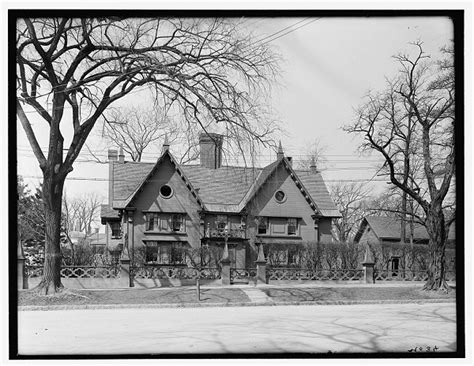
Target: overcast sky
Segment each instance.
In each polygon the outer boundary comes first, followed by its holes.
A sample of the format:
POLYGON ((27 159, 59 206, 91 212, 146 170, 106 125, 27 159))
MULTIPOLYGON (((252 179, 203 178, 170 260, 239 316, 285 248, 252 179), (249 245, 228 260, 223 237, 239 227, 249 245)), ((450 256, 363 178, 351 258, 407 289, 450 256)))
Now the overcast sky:
MULTIPOLYGON (((271 44, 283 59, 281 66, 283 72, 278 86, 273 89, 271 97, 275 116, 281 121, 286 133, 280 137, 286 155, 297 159, 305 152, 306 146, 317 138, 324 147, 327 162, 323 168, 323 176, 329 185, 338 180, 370 180, 376 173, 378 156, 360 157, 356 150, 361 140, 342 131, 342 127, 354 119, 353 109, 359 105, 368 90, 378 90, 384 87, 385 77, 391 78, 396 74, 398 67, 392 56, 400 52, 410 52, 415 49, 409 46, 409 42, 421 40, 427 53, 436 55, 441 47, 449 42, 453 36, 452 24, 448 18, 438 17, 354 18, 251 18, 244 22, 245 28, 254 32, 256 39, 276 34, 271 44), (286 28, 284 32, 276 33, 286 28)), ((65 185, 68 196, 76 196, 88 192, 95 192, 106 198, 108 170, 106 165, 83 162, 91 157, 84 151, 65 185)), ((29 177, 41 176, 41 172, 20 124, 18 122, 18 174, 29 177)), ((35 120, 34 127, 40 134, 40 144, 47 147, 47 128, 41 120, 35 120)), ((161 146, 154 146, 145 156, 144 161, 155 161, 161 146)), ((267 151, 261 158, 261 164, 267 164, 275 159, 275 153, 267 151)), ((104 145, 95 136, 88 144, 93 148, 104 145)), ((37 178, 25 178, 31 186, 37 186, 41 180, 37 178)), ((372 182, 377 192, 387 185, 383 182, 372 182)), ((378 181, 384 177, 374 177, 378 181)), ((33 112, 28 117, 33 118, 33 112)))

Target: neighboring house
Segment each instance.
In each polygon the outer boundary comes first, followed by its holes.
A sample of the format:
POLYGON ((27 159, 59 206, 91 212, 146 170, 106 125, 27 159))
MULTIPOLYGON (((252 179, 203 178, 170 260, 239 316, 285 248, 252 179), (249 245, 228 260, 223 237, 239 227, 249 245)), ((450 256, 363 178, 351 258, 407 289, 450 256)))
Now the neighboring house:
MULTIPOLYGON (((232 267, 241 268, 255 267, 258 243, 294 245, 331 241, 331 219, 340 215, 329 195, 320 173, 313 167, 308 171, 293 170, 290 158, 285 158, 280 145, 275 162, 263 168, 253 168, 222 165, 222 136, 215 134, 203 134, 200 138, 200 165, 181 165, 176 162, 165 143, 162 154, 155 163, 126 162, 122 152, 117 156, 117 150, 109 150, 109 202, 101 207, 101 220, 106 226, 106 240, 108 250, 122 250, 126 247, 133 263, 152 263, 166 265, 186 264, 182 249, 206 247, 220 254, 227 240, 232 267)), ((218 255, 205 263, 210 266, 216 265, 218 255)))
MULTIPOLYGON (((367 216, 362 221, 358 231, 354 238, 354 242, 364 244, 368 244, 371 248, 378 249, 385 248, 385 253, 388 267, 395 271, 404 268, 405 259, 403 257, 411 247, 410 236, 411 228, 409 223, 406 224, 406 236, 405 243, 401 243, 401 224, 400 219, 391 217, 375 216, 367 216)), ((426 228, 422 225, 417 223, 413 223, 413 246, 417 252, 424 256, 426 264, 428 260, 427 253, 429 238, 426 228)), ((450 267, 454 267, 455 226, 454 222, 450 227, 446 249, 447 262, 450 267)))

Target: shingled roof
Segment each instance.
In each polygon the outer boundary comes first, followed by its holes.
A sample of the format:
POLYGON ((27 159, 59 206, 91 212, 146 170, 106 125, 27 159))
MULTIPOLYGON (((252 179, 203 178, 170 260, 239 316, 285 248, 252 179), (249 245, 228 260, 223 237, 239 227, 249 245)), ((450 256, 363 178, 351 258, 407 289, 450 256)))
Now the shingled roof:
MULTIPOLYGON (((170 155, 177 167, 185 176, 203 204, 208 211, 235 212, 240 212, 250 199, 267 179, 281 161, 281 159, 263 168, 223 166, 218 169, 211 169, 198 165, 178 165, 170 155)), ((125 207, 156 165, 155 163, 113 162, 113 208, 120 208, 125 207)), ((308 171, 294 171, 301 182, 305 191, 309 194, 316 205, 321 216, 332 217, 341 217, 330 196, 320 173, 312 173, 308 171)), ((106 205, 101 211, 105 214, 110 215, 110 208, 106 205)))
MULTIPOLYGON (((382 240, 399 241, 401 236, 401 226, 399 218, 376 216, 366 216, 361 224, 361 227, 355 238, 355 242, 359 240, 366 226, 369 225, 377 237, 382 240)), ((428 241, 429 237, 426 228, 422 225, 418 223, 414 223, 414 234, 413 240, 418 242, 423 241, 428 241)), ((448 236, 448 240, 455 240, 455 226, 453 222, 450 228, 448 236)), ((407 226, 407 235, 409 230, 407 226)))

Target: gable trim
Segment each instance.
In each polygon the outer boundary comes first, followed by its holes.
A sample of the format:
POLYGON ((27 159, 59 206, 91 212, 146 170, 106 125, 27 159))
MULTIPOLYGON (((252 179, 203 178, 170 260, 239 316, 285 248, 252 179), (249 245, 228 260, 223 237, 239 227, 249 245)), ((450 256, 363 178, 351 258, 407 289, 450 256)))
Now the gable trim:
POLYGON ((202 209, 206 209, 202 201, 197 192, 193 187, 191 183, 179 166, 169 151, 170 150, 165 150, 163 154, 159 158, 154 166, 144 179, 132 193, 123 203, 123 208, 127 207, 131 203, 138 193, 142 191, 145 185, 153 175, 156 171, 158 167, 164 160, 166 155, 170 160, 170 161, 190 192, 202 209))
POLYGON ((239 205, 240 211, 253 199, 268 180, 275 172, 278 167, 282 164, 287 170, 291 178, 311 208, 317 215, 322 217, 321 212, 318 207, 316 203, 304 186, 293 169, 288 161, 285 157, 281 157, 272 169, 268 174, 264 181, 257 186, 258 179, 263 172, 263 169, 257 177, 255 182, 244 197, 239 205))

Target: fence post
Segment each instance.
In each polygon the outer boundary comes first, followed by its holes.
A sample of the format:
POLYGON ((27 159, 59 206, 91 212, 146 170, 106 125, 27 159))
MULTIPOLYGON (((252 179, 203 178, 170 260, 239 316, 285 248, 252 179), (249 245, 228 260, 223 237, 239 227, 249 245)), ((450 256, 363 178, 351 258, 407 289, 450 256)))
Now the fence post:
POLYGON ((130 272, 130 259, 128 249, 128 247, 124 246, 120 260, 120 281, 123 287, 133 287, 133 279, 130 272))
POLYGON ((221 278, 222 276, 222 285, 230 285, 230 265, 231 261, 230 261, 228 249, 227 241, 226 239, 223 255, 221 259, 222 273, 221 278))
POLYGON ((28 289, 28 277, 26 276, 25 269, 25 259, 22 244, 20 240, 18 241, 17 250, 17 286, 19 290, 22 289, 28 289))
POLYGON ((263 248, 263 244, 259 242, 258 247, 259 245, 258 252, 258 256, 256 262, 257 271, 256 275, 257 275, 256 281, 256 285, 261 284, 265 284, 267 283, 266 276, 266 263, 267 265, 264 255, 263 248))
POLYGON ((373 284, 375 283, 374 276, 374 265, 375 265, 372 253, 371 252, 369 247, 367 246, 364 259, 362 263, 363 268, 364 272, 364 282, 369 284, 373 284))

